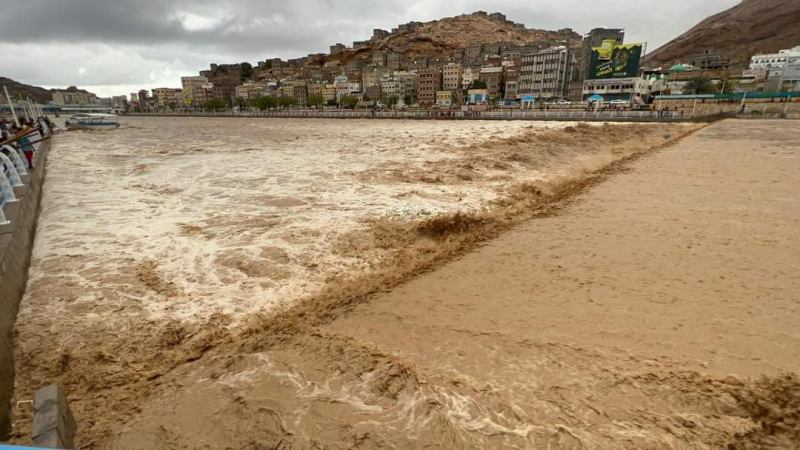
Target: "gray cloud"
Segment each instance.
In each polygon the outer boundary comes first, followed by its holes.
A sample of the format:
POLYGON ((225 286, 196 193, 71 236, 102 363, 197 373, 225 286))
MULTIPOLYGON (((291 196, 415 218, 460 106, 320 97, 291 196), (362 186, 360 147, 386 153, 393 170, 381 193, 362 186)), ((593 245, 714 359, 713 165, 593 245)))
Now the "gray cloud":
POLYGON ((709 15, 735 5, 739 0, 671 0, 603 0, 497 0, 490 2, 474 0, 408 0, 404 2, 368 0, 113 0, 26 0, 0 5, 0 55, 29 55, 23 60, 12 58, 13 64, 2 64, 0 74, 30 83, 65 86, 71 84, 98 86, 102 95, 129 86, 177 85, 181 74, 193 73, 213 62, 259 61, 269 57, 295 57, 326 50, 330 44, 369 38, 372 28, 389 28, 411 20, 425 21, 479 10, 504 12, 511 19, 536 28, 556 29, 568 26, 583 33, 596 26, 625 27, 628 41, 647 41, 653 50, 709 15))

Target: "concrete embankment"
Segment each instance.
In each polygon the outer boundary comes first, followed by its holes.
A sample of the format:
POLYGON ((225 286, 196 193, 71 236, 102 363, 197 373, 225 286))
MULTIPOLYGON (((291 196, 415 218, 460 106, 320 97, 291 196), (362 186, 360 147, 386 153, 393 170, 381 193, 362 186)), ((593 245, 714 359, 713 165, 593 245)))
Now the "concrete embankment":
POLYGON ((37 167, 31 170, 30 179, 23 188, 18 191, 18 202, 8 204, 4 212, 11 223, 0 228, 0 441, 6 440, 10 431, 10 401, 12 397, 14 384, 13 337, 14 327, 19 305, 25 289, 33 242, 39 210, 47 156, 50 148, 49 142, 44 142, 37 153, 37 167))

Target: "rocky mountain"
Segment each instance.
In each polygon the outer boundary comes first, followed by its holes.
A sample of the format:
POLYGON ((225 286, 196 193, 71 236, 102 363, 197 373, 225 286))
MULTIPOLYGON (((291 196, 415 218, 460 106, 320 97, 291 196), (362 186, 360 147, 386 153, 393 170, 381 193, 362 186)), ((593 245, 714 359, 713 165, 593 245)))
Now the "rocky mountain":
POLYGON ((4 94, 2 94, 2 86, 5 86, 8 90, 9 94, 16 100, 25 99, 29 97, 33 100, 40 103, 46 103, 52 100, 52 95, 50 91, 46 89, 37 86, 27 85, 5 77, 0 77, 0 102, 5 103, 6 101, 4 94))
POLYGON ((519 45, 528 45, 535 44, 546 45, 559 44, 578 45, 582 36, 570 29, 551 31, 527 28, 523 25, 507 20, 505 16, 499 13, 488 14, 480 11, 470 14, 446 18, 425 23, 413 22, 402 25, 392 31, 388 36, 371 39, 364 47, 357 49, 349 49, 327 58, 331 60, 349 60, 355 57, 363 59, 376 50, 394 51, 411 57, 418 56, 440 57, 455 49, 462 48, 477 44, 507 43, 519 45))
POLYGON ((732 69, 741 69, 747 66, 751 55, 758 53, 768 53, 800 45, 800 0, 743 0, 739 5, 707 18, 685 33, 649 54, 646 61, 649 66, 667 66, 681 62, 686 62, 691 55, 703 53, 707 50, 726 52, 731 58, 732 69))

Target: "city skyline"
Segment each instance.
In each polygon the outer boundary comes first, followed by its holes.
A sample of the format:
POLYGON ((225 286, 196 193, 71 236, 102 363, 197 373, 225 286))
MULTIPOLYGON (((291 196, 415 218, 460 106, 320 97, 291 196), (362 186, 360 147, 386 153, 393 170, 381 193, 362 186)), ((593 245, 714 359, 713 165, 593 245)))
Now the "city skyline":
POLYGON ((646 41, 650 51, 669 41, 707 16, 737 4, 738 0, 717 0, 699 5, 686 1, 669 3, 647 1, 631 4, 613 0, 591 9, 591 14, 574 14, 591 3, 578 0, 568 0, 553 4, 532 4, 515 1, 486 2, 440 2, 432 6, 422 2, 386 3, 379 8, 356 1, 311 1, 289 4, 273 2, 195 2, 176 1, 169 4, 142 2, 96 6, 91 0, 50 5, 35 1, 14 5, 14 22, 1 18, 0 49, 4 54, 25 54, 28 58, 19 58, 1 74, 26 83, 52 87, 80 86, 103 96, 126 94, 132 90, 180 86, 180 76, 195 74, 210 63, 256 62, 271 57, 292 58, 315 52, 326 52, 330 44, 368 38, 372 28, 390 28, 408 21, 426 21, 482 10, 490 12, 498 11, 530 28, 555 29, 569 27, 582 34, 596 26, 625 27, 628 41, 646 41), (41 71, 42 59, 52 62, 48 71, 41 71))

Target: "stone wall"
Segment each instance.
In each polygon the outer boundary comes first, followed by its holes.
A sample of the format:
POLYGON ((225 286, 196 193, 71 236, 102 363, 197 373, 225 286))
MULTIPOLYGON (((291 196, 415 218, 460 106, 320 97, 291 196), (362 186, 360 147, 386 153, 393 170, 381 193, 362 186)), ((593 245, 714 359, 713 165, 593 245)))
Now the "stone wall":
MULTIPOLYGON (((654 110, 677 111, 682 112, 682 117, 687 118, 740 113, 742 108, 741 100, 698 99, 695 103, 695 99, 676 99, 674 100, 656 100, 654 110)), ((773 117, 782 116, 790 118, 800 115, 800 97, 791 99, 749 99, 745 101, 745 108, 743 112, 749 114, 762 115, 766 117, 773 117)))
POLYGON ((26 285, 34 237, 39 211, 47 157, 50 147, 50 140, 42 143, 37 156, 37 167, 31 170, 29 181, 18 196, 18 202, 7 205, 5 212, 10 224, 3 226, 0 236, 0 441, 6 440, 11 430, 10 404, 13 392, 14 382, 13 337, 15 321, 19 307, 26 285))

